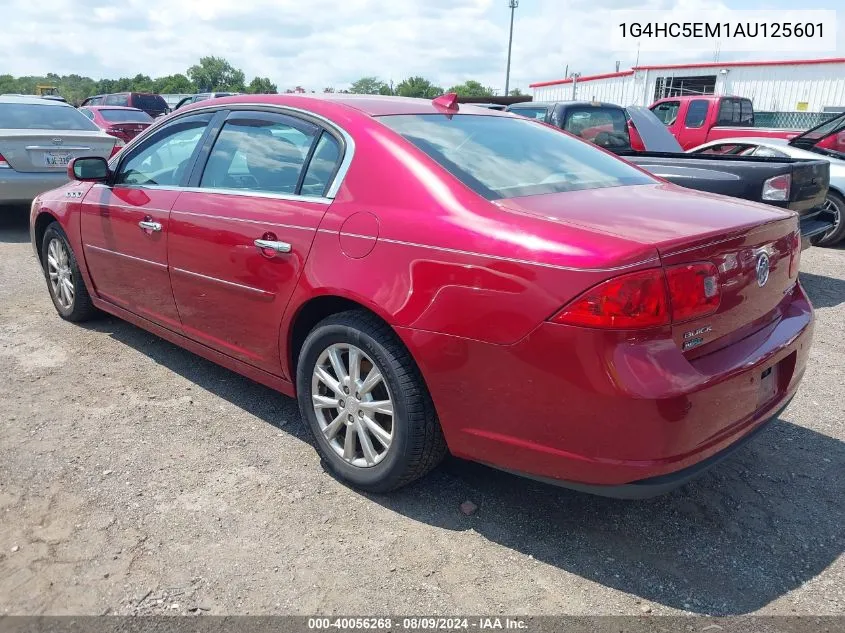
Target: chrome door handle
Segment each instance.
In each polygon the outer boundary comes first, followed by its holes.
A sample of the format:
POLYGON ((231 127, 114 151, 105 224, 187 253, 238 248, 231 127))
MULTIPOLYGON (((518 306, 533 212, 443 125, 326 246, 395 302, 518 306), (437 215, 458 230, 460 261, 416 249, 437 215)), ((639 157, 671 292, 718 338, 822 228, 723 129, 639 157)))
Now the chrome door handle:
POLYGON ((253 244, 260 249, 267 249, 272 250, 278 253, 289 253, 291 250, 291 245, 288 243, 277 241, 261 239, 256 239, 253 244))
POLYGON ((157 222, 151 221, 143 220, 138 223, 139 227, 145 230, 156 231, 162 231, 162 224, 157 222))

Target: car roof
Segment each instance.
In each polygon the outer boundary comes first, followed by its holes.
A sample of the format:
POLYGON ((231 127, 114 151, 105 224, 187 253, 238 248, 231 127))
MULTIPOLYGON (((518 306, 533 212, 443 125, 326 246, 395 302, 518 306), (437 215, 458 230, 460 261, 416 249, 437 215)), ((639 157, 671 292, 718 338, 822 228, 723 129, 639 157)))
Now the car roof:
POLYGON ((715 140, 702 144, 705 146, 713 146, 723 144, 742 144, 771 145, 789 146, 789 142, 787 139, 764 137, 729 137, 715 140))
MULTIPOLYGON (((241 104, 278 105, 308 109, 309 104, 352 108, 370 116, 378 116, 408 114, 446 114, 451 113, 441 106, 434 105, 433 100, 391 96, 328 93, 313 94, 246 95, 223 97, 214 100, 213 104, 202 101, 185 107, 193 109, 241 104)), ((504 112, 480 107, 475 107, 470 104, 458 104, 458 112, 491 116, 513 116, 504 112)))
POLYGON ((537 106, 544 107, 551 107, 559 105, 572 106, 608 107, 617 108, 622 108, 619 105, 605 102, 578 100, 561 100, 559 101, 540 101, 518 102, 507 107, 510 109, 516 109, 526 107, 533 107, 537 106))
POLYGON ((0 103, 12 103, 34 105, 39 105, 51 107, 72 107, 68 103, 53 99, 45 99, 39 96, 21 95, 0 95, 0 103))

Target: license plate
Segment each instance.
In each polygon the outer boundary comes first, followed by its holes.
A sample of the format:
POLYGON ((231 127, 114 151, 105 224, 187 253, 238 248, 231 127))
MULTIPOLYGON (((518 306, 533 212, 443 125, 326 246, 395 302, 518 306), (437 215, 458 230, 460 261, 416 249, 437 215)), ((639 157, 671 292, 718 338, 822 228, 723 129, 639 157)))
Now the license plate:
POLYGON ((68 152, 57 152, 49 151, 45 153, 45 165, 49 167, 67 167, 73 158, 72 154, 68 152))
POLYGON ((776 396, 777 392, 777 380, 778 366, 775 365, 762 372, 760 382, 760 388, 758 401, 760 405, 766 404, 776 396))

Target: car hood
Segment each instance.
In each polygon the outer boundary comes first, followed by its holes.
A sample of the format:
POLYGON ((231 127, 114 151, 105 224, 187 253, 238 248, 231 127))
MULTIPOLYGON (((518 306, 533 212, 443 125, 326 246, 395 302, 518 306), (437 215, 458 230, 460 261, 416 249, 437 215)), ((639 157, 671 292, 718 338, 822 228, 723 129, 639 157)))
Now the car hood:
POLYGON ((749 227, 794 218, 795 213, 775 207, 703 192, 694 191, 667 183, 618 187, 521 197, 497 201, 500 208, 515 213, 538 217, 550 222, 584 229, 596 234, 612 236, 632 244, 655 247, 659 252, 703 244, 749 227))
POLYGON ((683 149, 675 138, 668 130, 666 126, 647 108, 639 106, 628 106, 626 110, 629 117, 633 123, 647 151, 678 153, 683 153, 683 149))

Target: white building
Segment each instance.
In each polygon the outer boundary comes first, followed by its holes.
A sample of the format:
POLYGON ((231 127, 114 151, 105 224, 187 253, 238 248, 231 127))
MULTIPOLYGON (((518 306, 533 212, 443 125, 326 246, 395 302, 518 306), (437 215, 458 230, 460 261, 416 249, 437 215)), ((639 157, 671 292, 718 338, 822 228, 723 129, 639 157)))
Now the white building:
POLYGON ((649 105, 658 98, 674 96, 702 94, 731 95, 751 98, 757 111, 780 112, 834 112, 845 111, 845 58, 830 58, 826 59, 660 65, 640 66, 621 72, 548 81, 531 84, 534 101, 551 101, 577 99, 611 102, 621 105, 649 105))

